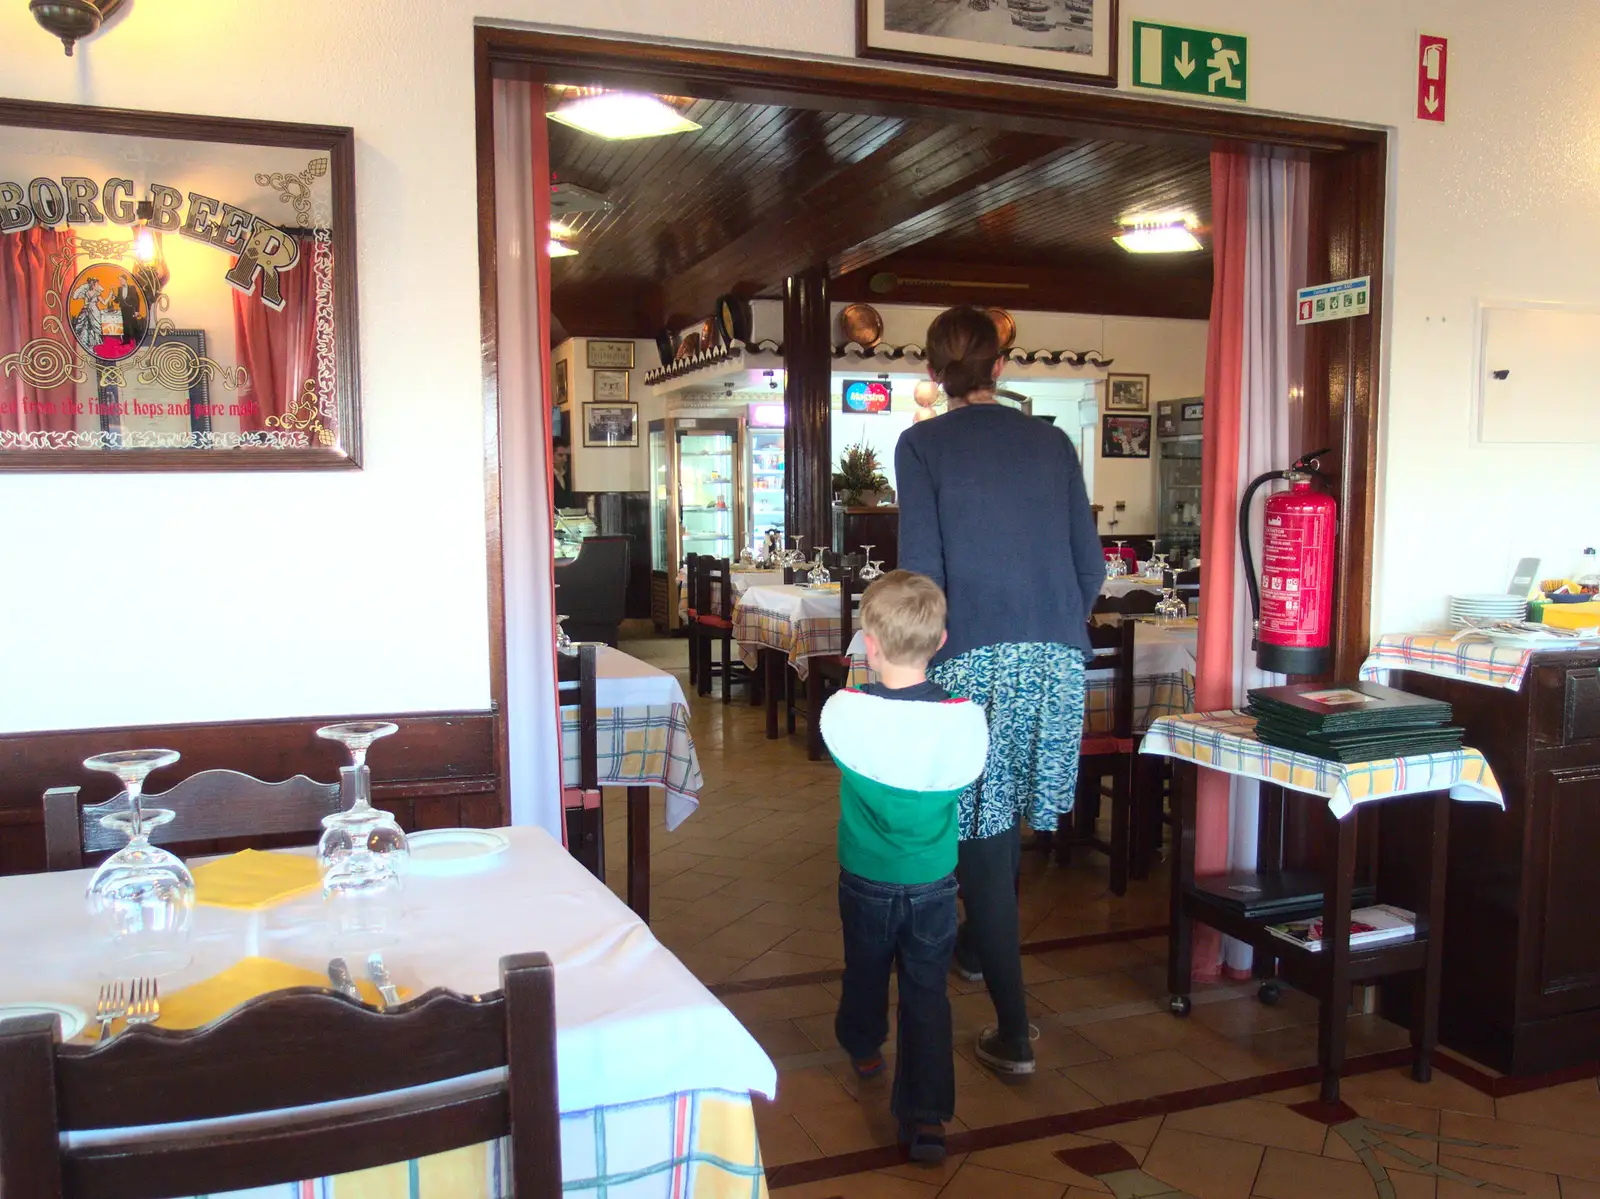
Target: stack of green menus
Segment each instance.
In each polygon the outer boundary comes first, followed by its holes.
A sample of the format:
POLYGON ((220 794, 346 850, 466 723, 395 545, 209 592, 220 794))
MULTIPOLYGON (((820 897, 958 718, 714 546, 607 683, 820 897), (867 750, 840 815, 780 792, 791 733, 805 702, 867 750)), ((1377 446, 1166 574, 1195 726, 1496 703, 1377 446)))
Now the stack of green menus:
POLYGON ((1256 736, 1262 743, 1342 763, 1352 763, 1451 751, 1461 748, 1463 729, 1451 725, 1451 705, 1375 684, 1362 682, 1342 687, 1305 684, 1249 691, 1249 712, 1257 718, 1256 736))

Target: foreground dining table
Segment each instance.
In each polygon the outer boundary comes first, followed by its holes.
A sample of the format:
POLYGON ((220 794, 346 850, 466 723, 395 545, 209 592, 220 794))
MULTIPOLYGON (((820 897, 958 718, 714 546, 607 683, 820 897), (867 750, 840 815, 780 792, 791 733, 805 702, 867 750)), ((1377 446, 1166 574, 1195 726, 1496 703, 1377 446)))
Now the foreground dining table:
MULTIPOLYGON (((582 1196, 765 1195, 750 1094, 775 1095, 776 1068, 743 1026, 651 933, 650 929, 539 827, 498 829, 510 845, 468 875, 408 877, 398 941, 384 955, 396 983, 413 996, 438 985, 469 995, 495 990, 502 955, 543 950, 553 961, 564 1190, 582 1196), (742 1160, 731 1146, 749 1147, 742 1160)), ((93 1012, 105 954, 84 906, 89 870, 0 877, 0 1003, 50 1002, 93 1012)), ((164 996, 211 977, 249 957, 263 957, 323 974, 332 952, 319 889, 256 911, 197 905, 190 966, 160 981, 164 996)), ((496 1195, 495 1180, 504 1176, 505 1143, 493 1143, 338 1179, 252 1191, 251 1196, 383 1199, 417 1195, 413 1179, 425 1178, 427 1195, 496 1195)), ((70 1134, 74 1144, 124 1142, 151 1134, 149 1129, 129 1128, 70 1134)))
MULTIPOLYGON (((658 786, 665 791, 667 829, 674 830, 696 810, 704 781, 688 723, 690 710, 677 677, 612 647, 599 646, 596 658, 596 700, 598 777, 601 784, 628 788, 628 904, 641 919, 649 923, 650 861, 650 789, 658 786)), ((578 786, 580 781, 579 708, 575 705, 561 708, 564 786, 578 786)))

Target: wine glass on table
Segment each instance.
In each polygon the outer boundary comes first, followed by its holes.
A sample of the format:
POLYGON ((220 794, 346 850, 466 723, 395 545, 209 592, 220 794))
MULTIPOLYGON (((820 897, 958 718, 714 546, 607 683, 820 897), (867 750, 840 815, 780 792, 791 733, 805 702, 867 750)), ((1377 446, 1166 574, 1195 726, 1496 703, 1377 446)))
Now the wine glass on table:
POLYGON ((1161 598, 1155 606, 1155 616, 1157 625, 1168 625, 1178 623, 1188 618, 1187 606, 1174 588, 1164 586, 1161 598))
POLYGON ((318 728, 317 736, 345 744, 352 764, 341 769, 341 794, 353 800, 347 809, 323 818, 324 832, 318 845, 318 860, 323 872, 323 894, 333 925, 336 951, 364 953, 392 942, 409 854, 407 837, 390 812, 372 807, 370 771, 366 764, 367 751, 374 741, 399 731, 395 723, 375 721, 353 721, 318 728))
POLYGON ((1127 564, 1122 555, 1123 542, 1118 541, 1114 543, 1114 550, 1106 552, 1106 575, 1108 579, 1115 579, 1125 577, 1127 573, 1127 564))
POLYGON ((127 810, 102 816, 100 825, 126 834, 129 843, 103 862, 92 875, 86 894, 89 909, 108 937, 112 954, 106 970, 107 976, 128 975, 155 977, 182 969, 190 960, 189 940, 195 896, 194 878, 179 857, 149 843, 151 830, 174 819, 173 810, 143 808, 141 800, 144 779, 153 771, 179 761, 180 753, 167 749, 138 749, 99 754, 83 761, 86 769, 114 774, 123 785, 128 801, 127 810))
POLYGON ((828 585, 831 581, 831 576, 825 564, 823 548, 818 547, 816 551, 816 559, 811 565, 811 570, 808 576, 808 581, 811 587, 818 588, 828 585))
POLYGON ((789 551, 783 565, 790 568, 798 568, 806 562, 802 549, 804 537, 798 535, 794 535, 789 538, 794 544, 793 549, 789 551))
POLYGON ((881 561, 874 561, 869 554, 874 544, 864 544, 862 548, 863 559, 865 564, 858 573, 858 580, 864 583, 870 583, 881 576, 881 561))

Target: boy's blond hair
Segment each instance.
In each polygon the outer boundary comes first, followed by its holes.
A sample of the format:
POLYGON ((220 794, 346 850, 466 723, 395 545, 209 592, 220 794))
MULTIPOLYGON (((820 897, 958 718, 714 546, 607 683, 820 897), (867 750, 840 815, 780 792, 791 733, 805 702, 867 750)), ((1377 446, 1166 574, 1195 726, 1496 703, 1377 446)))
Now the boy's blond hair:
POLYGON ((940 588, 928 576, 904 570, 894 570, 883 575, 868 587, 861 598, 860 619, 863 630, 874 637, 885 660, 897 666, 925 666, 940 648, 946 624, 946 599, 940 588))

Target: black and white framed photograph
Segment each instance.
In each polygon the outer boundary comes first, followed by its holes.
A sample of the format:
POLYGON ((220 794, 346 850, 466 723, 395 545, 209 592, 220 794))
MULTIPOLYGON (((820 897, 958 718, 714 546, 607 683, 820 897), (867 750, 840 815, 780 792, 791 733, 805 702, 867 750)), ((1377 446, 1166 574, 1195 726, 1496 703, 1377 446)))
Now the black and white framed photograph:
POLYGON ((638 405, 634 403, 585 403, 584 408, 584 447, 617 448, 635 447, 639 445, 638 426, 638 405))
POLYGON ((632 370, 635 365, 635 343, 630 340, 612 340, 592 339, 587 342, 586 355, 586 364, 589 369, 613 369, 632 370))
POLYGON ((1102 418, 1102 458, 1127 458, 1142 459, 1151 457, 1151 418, 1147 416, 1129 416, 1107 415, 1102 418))
POLYGON ((948 65, 1112 87, 1117 83, 1118 0, 858 0, 858 55, 929 65, 948 65))
POLYGON ((597 402, 617 403, 629 401, 629 372, 625 370, 595 370, 593 374, 593 399, 597 402))
POLYGON ((1204 406, 1203 402, 1194 402, 1183 404, 1181 418, 1185 421, 1192 421, 1203 420, 1204 412, 1204 406))
POLYGON ((1150 375, 1110 374, 1107 378, 1107 390, 1106 407, 1108 411, 1148 412, 1150 400, 1150 375))

